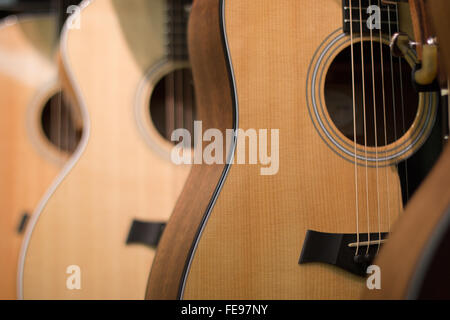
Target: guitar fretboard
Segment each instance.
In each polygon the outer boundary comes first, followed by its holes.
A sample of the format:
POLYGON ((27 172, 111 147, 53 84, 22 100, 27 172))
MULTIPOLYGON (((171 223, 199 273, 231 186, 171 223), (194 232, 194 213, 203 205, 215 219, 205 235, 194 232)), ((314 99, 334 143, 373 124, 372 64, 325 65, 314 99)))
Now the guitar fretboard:
POLYGON ((191 4, 192 4, 192 0, 167 0, 166 39, 166 45, 168 58, 171 60, 188 60, 187 37, 187 27, 191 4))
MULTIPOLYGON (((381 0, 351 0, 352 17, 350 14, 350 0, 342 0, 343 14, 343 29, 345 33, 350 33, 350 16, 352 19, 352 23, 353 33, 358 34, 360 33, 360 22, 361 20, 360 11, 362 16, 362 24, 363 34, 369 34, 370 30, 367 24, 369 17, 375 15, 375 10, 368 13, 367 9, 371 6, 376 6, 379 8, 380 18, 380 28, 383 34, 390 34, 392 35, 398 31, 398 12, 397 5, 389 5, 383 4, 381 0), (361 5, 361 11, 360 8, 360 3, 361 5)), ((373 28, 372 32, 379 32, 379 29, 373 28)))

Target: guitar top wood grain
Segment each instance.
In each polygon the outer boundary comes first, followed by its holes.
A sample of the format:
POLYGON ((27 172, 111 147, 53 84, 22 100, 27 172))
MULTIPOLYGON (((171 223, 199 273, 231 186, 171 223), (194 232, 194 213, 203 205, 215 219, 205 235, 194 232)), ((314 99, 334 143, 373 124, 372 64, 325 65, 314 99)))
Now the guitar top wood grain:
POLYGON ((150 68, 164 57, 164 1, 134 0, 130 1, 98 0, 92 2, 81 11, 81 29, 66 30, 62 59, 69 68, 70 79, 83 109, 84 120, 88 127, 76 162, 57 187, 40 213, 39 219, 31 231, 31 239, 27 248, 23 273, 23 298, 28 299, 144 299, 146 281, 155 250, 142 245, 125 245, 126 239, 133 219, 156 222, 164 222, 169 218, 175 202, 189 172, 189 167, 175 165, 152 150, 147 144, 137 127, 135 116, 135 106, 138 87, 150 68), (79 266, 81 271, 81 290, 69 290, 66 286, 66 269, 73 264, 79 266))

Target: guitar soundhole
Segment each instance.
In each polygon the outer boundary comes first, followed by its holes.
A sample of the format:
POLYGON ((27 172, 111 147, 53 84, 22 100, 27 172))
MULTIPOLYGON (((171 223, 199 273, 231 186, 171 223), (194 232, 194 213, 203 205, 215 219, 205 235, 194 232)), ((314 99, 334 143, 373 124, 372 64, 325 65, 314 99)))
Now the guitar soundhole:
POLYGON ((42 110, 41 117, 41 124, 43 132, 48 141, 62 152, 71 153, 76 149, 81 137, 81 131, 76 128, 70 106, 65 96, 60 92, 54 95, 47 101, 42 110))
MULTIPOLYGON (((367 146, 383 146, 394 142, 402 137, 412 125, 418 109, 418 94, 413 87, 411 81, 411 68, 405 59, 400 59, 396 57, 391 57, 389 46, 383 43, 381 56, 379 42, 373 42, 373 56, 371 52, 371 46, 369 41, 363 41, 363 48, 364 64, 361 63, 361 43, 354 43, 355 106, 356 116, 356 142, 361 145, 365 145, 365 135, 367 140, 367 146), (364 128, 363 79, 365 84, 365 108, 366 130, 364 128), (374 120, 375 116, 374 107, 374 90, 375 88, 376 123, 374 120), (384 72, 384 87, 381 79, 384 72), (362 64, 364 67, 364 78, 362 75, 363 71, 362 64), (374 81, 371 79, 374 74, 374 81)), ((350 140, 354 141, 353 101, 352 88, 351 48, 349 46, 338 54, 331 64, 326 76, 324 93, 327 110, 335 126, 350 140)))
MULTIPOLYGON (((189 131, 193 137, 195 115, 195 98, 192 74, 191 69, 186 68, 173 71, 162 78, 155 87, 150 99, 150 114, 152 122, 157 130, 165 139, 174 144, 180 143, 177 141, 171 141, 171 136, 174 130, 179 129, 185 129, 189 131)), ((192 143, 193 148, 193 139, 191 139, 192 143)))

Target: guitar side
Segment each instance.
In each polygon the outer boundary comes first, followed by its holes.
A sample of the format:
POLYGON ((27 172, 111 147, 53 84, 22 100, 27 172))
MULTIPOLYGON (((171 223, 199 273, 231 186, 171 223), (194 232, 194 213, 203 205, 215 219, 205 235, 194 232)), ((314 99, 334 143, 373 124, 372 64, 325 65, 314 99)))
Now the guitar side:
MULTIPOLYGON (((395 300, 404 299, 417 299, 421 297, 424 284, 429 290, 430 286, 424 280, 431 281, 434 285, 428 292, 430 299, 442 299, 448 296, 448 289, 442 283, 448 283, 442 275, 430 274, 428 270, 437 255, 439 246, 445 243, 445 235, 448 231, 450 200, 450 193, 448 185, 449 178, 450 149, 448 145, 435 168, 406 208, 405 213, 399 220, 392 233, 389 244, 384 247, 376 262, 381 272, 381 290, 368 290, 364 288, 362 297, 366 299, 391 299, 395 300)), ((444 258, 448 256, 444 250, 444 258)))
MULTIPOLYGON (((381 286, 379 290, 364 290, 362 297, 366 299, 390 299, 394 300, 409 299, 441 300, 449 298, 449 278, 446 274, 450 260, 449 257, 450 185, 450 147, 447 143, 438 162, 406 208, 405 213, 398 221, 389 241, 376 261, 380 268, 381 286)), ((431 25, 439 41, 439 54, 443 80, 450 74, 450 37, 448 33, 449 23, 446 17, 450 11, 450 4, 444 0, 433 0, 431 1, 415 1, 421 5, 419 12, 423 20, 418 26, 418 30, 425 29, 423 41, 431 35, 428 31, 431 25)), ((448 129, 449 119, 442 119, 448 129)), ((450 107, 442 104, 442 108, 450 107)))
MULTIPOLYGON (((150 276, 147 295, 151 299, 358 299, 365 283, 364 279, 334 266, 317 262, 298 264, 308 229, 339 234, 354 234, 358 225, 360 234, 371 232, 387 232, 402 210, 400 181, 396 167, 391 164, 367 168, 360 164, 356 168, 358 188, 355 192, 355 164, 333 150, 320 135, 310 114, 305 96, 318 49, 342 27, 342 1, 317 1, 311 2, 289 1, 281 6, 273 1, 260 1, 256 6, 254 1, 197 1, 194 5, 191 21, 190 40, 195 82, 202 88, 210 61, 204 57, 218 47, 225 53, 221 57, 213 55, 227 70, 220 83, 231 100, 230 87, 222 85, 233 74, 233 82, 236 89, 236 105, 225 107, 212 117, 219 117, 226 111, 231 119, 235 106, 237 111, 236 122, 223 122, 219 124, 230 129, 237 125, 240 129, 279 129, 279 172, 271 176, 260 175, 260 165, 234 165, 214 169, 203 166, 194 168, 161 241, 150 276), (204 191, 202 197, 196 196, 193 205, 188 194, 200 188, 204 191), (194 172, 203 170, 210 181, 196 180, 194 172), (382 205, 382 220, 377 217, 378 200, 382 205), (167 249, 174 239, 184 244, 167 249), (384 178, 383 183, 377 184, 377 173, 384 178), (210 30, 213 35, 203 35, 202 29, 210 30), (182 221, 182 212, 187 213, 186 221, 182 221), (179 236, 181 228, 188 231, 179 236)), ((203 93, 209 102, 215 102, 214 96, 203 93)), ((408 131, 403 138, 410 139, 413 132, 408 131)), ((212 82, 206 91, 217 89, 212 82)), ((324 87, 320 87, 314 92, 321 92, 324 87)))

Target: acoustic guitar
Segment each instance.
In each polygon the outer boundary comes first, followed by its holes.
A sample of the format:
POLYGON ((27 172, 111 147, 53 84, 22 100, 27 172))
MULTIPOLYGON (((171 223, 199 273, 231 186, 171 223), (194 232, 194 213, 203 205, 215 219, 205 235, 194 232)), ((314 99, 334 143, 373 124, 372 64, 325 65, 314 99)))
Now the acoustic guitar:
POLYGON ((403 211, 403 198, 409 198, 400 180, 398 167, 425 143, 435 122, 439 97, 434 88, 410 81, 412 70, 422 71, 416 51, 406 47, 402 58, 393 57, 389 47, 392 36, 399 31, 406 32, 414 40, 408 3, 385 4, 375 0, 348 1, 332 0, 302 1, 278 1, 196 0, 193 6, 189 28, 190 53, 197 96, 197 110, 205 129, 218 128, 225 135, 233 128, 231 143, 224 145, 226 162, 194 166, 160 242, 150 275, 147 292, 147 299, 358 299, 365 284, 366 272, 398 217, 403 211), (266 145, 264 132, 271 132, 266 145))
POLYGON ((0 170, 0 254, 2 258, 0 262, 0 299, 16 299, 17 262, 24 231, 28 219, 49 186, 76 147, 82 127, 76 122, 77 116, 76 109, 62 92, 55 55, 57 44, 58 14, 49 13, 37 15, 11 16, 3 20, 0 25, 0 111, 1 115, 0 170))
MULTIPOLYGON (((450 278, 448 274, 450 263, 450 218, 450 148, 448 144, 441 158, 426 181, 408 205, 405 214, 398 222, 393 231, 389 242, 385 246, 375 262, 380 267, 381 273, 380 286, 379 290, 365 290, 363 298, 376 299, 450 299, 450 278)), ((423 34, 423 43, 427 43, 427 39, 437 38, 437 44, 439 51, 439 62, 442 68, 442 87, 446 89, 442 91, 447 104, 442 104, 442 109, 447 111, 446 128, 447 140, 450 120, 448 116, 448 77, 450 73, 450 51, 449 22, 446 17, 450 14, 450 2, 443 0, 415 0, 414 4, 417 9, 417 15, 418 33, 423 34)))
POLYGON ((189 10, 189 1, 106 0, 82 1, 77 22, 68 20, 63 31, 60 52, 67 80, 81 108, 85 127, 78 152, 35 212, 36 218, 27 230, 27 238, 22 250, 19 274, 19 292, 22 299, 144 299, 147 280, 156 245, 189 173, 189 165, 175 165, 171 159, 174 144, 171 140, 171 133, 176 127, 192 130, 195 100, 186 48, 186 27, 189 10), (68 28, 71 23, 80 28, 68 28))

